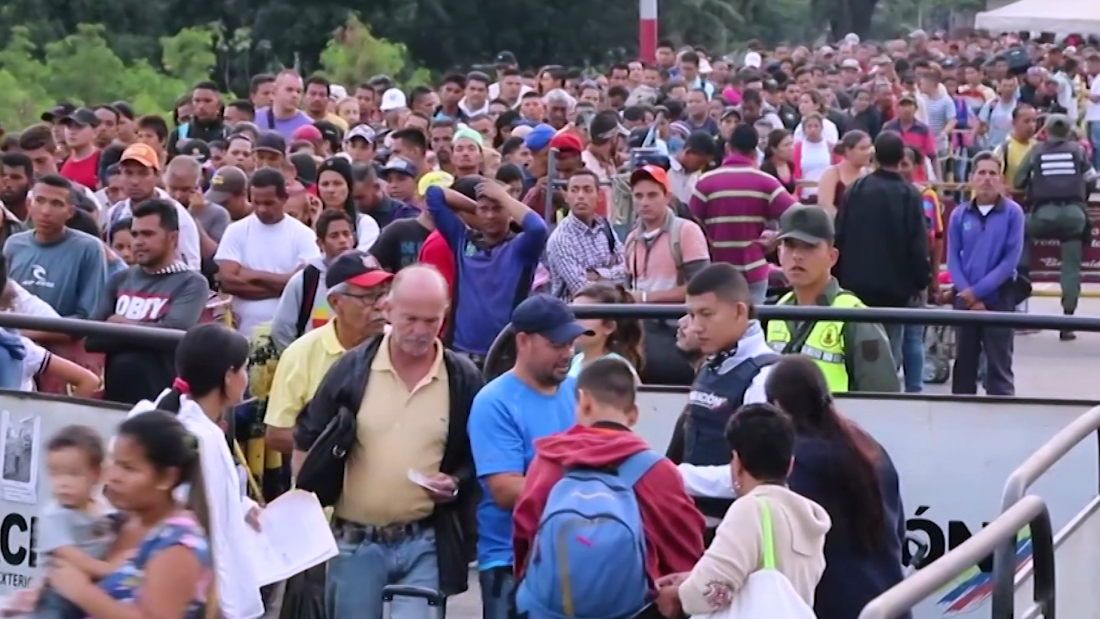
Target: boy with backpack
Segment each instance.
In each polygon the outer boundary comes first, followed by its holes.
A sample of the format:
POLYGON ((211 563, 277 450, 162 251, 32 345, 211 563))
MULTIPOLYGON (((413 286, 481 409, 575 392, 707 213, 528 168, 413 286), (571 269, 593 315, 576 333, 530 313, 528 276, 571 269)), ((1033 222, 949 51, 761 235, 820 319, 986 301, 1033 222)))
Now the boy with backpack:
POLYGON ((588 365, 577 378, 577 424, 565 432, 534 441, 536 455, 527 471, 525 486, 514 510, 514 548, 517 610, 532 619, 566 615, 582 619, 633 616, 644 609, 643 617, 658 617, 655 606, 647 608, 655 598, 655 581, 664 575, 690 569, 703 554, 704 519, 687 494, 674 464, 653 450, 630 429, 638 420, 633 371, 619 359, 603 358, 588 365))

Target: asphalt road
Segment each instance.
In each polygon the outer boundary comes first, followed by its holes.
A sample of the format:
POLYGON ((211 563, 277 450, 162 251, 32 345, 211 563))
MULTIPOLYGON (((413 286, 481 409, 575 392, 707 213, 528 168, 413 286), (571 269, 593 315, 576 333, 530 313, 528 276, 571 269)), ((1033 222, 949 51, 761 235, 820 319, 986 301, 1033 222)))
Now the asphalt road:
MULTIPOLYGON (((1100 399, 1100 389, 1097 385, 1096 369, 1100 352, 1100 333, 1079 333, 1077 341, 1060 342, 1057 332, 1046 331, 1029 334, 1017 334, 1015 341, 1014 366, 1018 396, 1092 399, 1100 399)), ((454 619, 479 619, 481 615, 480 593, 476 572, 471 570, 469 591, 448 601, 448 616, 454 619)), ((1058 298, 1035 297, 1029 303, 1029 312, 1037 314, 1062 314, 1058 298)), ((1077 315, 1100 316, 1100 298, 1082 298, 1077 315)), ((950 384, 926 386, 929 393, 950 393, 950 384)))

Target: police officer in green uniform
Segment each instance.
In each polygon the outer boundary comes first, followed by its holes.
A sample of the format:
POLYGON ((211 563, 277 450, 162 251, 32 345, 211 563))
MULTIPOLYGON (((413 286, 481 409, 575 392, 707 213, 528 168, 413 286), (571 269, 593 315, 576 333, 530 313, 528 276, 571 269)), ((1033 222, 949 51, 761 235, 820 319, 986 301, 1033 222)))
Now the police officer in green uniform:
MULTIPOLYGON (((900 392, 900 383, 887 336, 881 324, 832 321, 801 322, 772 320, 767 325, 766 339, 773 350, 786 354, 799 353, 814 359, 823 372, 832 392, 860 391, 865 392, 900 392)), ((830 272, 838 259, 838 250, 833 246, 835 231, 832 217, 819 206, 793 206, 782 215, 776 240, 779 244, 779 260, 784 273, 793 290, 778 301, 778 305, 810 305, 844 308, 866 307, 855 295, 841 288, 830 272)))
MULTIPOLYGON (((1089 230, 1086 208, 1087 197, 1086 176, 1091 167, 1083 147, 1071 139, 1071 122, 1064 114, 1051 114, 1046 121, 1047 140, 1032 147, 1018 168, 1013 182, 1017 189, 1026 189, 1030 208, 1026 224, 1026 233, 1031 240, 1057 240, 1061 248, 1061 263, 1060 282, 1062 293, 1062 307, 1066 315, 1072 315, 1076 310, 1080 294, 1083 244, 1087 241, 1089 230)), ((1060 337, 1063 341, 1075 339, 1075 334, 1069 331, 1061 331, 1060 337)))

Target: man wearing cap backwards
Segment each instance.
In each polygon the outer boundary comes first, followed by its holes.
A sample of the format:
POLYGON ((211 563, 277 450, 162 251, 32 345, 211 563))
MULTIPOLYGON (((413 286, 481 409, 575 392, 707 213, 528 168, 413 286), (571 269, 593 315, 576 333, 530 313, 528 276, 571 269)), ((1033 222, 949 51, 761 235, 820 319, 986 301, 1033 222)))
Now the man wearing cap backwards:
MULTIPOLYGON (((803 354, 812 358, 822 370, 832 392, 860 391, 867 392, 899 392, 900 386, 886 333, 880 324, 834 321, 811 321, 803 322, 772 320, 767 323, 767 340, 772 349, 783 354, 803 354)), ((833 243, 835 235, 832 217, 819 206, 794 206, 783 214, 776 239, 779 243, 779 261, 792 290, 779 300, 779 305, 794 305, 848 308, 866 307, 854 294, 841 288, 831 272, 839 253, 833 243)))
POLYGON ((537 213, 553 218, 564 217, 565 213, 564 194, 560 187, 547 188, 549 181, 548 168, 550 151, 556 150, 555 165, 555 181, 567 181, 578 171, 584 167, 582 155, 584 148, 583 142, 577 134, 569 131, 558 132, 546 141, 541 141, 545 138, 543 126, 549 128, 549 125, 539 125, 528 137, 526 142, 532 154, 532 162, 528 168, 536 177, 536 185, 524 196, 523 203, 537 213), (554 213, 546 213, 546 194, 548 190, 554 192, 554 213))
MULTIPOLYGON (((1062 306, 1065 315, 1073 315, 1077 307, 1081 285, 1082 246, 1089 239, 1090 227, 1086 211, 1090 182, 1095 186, 1095 180, 1087 177, 1091 168, 1087 154, 1080 144, 1071 140, 1071 124, 1067 115, 1051 114, 1046 123, 1047 140, 1032 146, 1017 170, 1013 182, 1016 189, 1026 189, 1031 207, 1027 222, 1027 233, 1031 239, 1051 239, 1059 242, 1061 250, 1060 284, 1062 293, 1062 306)), ((1072 331, 1062 331, 1059 338, 1064 341, 1077 339, 1072 331)), ((1026 257, 1022 264, 1028 264, 1026 257)))
POLYGON ((478 565, 484 619, 507 619, 512 609, 513 575, 512 511, 523 490, 526 472, 534 457, 535 439, 565 431, 575 423, 575 379, 567 377, 575 340, 589 331, 577 321, 564 302, 548 295, 539 294, 522 301, 511 313, 511 323, 515 333, 517 359, 513 368, 487 384, 475 397, 468 425, 475 467, 481 486, 481 496, 477 511, 478 533, 478 565))
POLYGON ((480 173, 483 160, 483 140, 481 134, 474 130, 464 126, 456 131, 452 139, 451 152, 451 162, 454 168, 454 176, 460 178, 464 176, 476 175, 480 173))
POLYGON ((198 226, 188 210, 163 190, 158 187, 160 166, 156 152, 146 144, 136 143, 128 147, 123 153, 119 163, 123 179, 123 188, 127 198, 110 208, 106 215, 107 230, 123 219, 132 217, 133 209, 148 200, 156 198, 170 201, 175 207, 179 216, 179 259, 190 268, 198 270, 201 264, 200 236, 198 226))
POLYGON ((94 145, 96 134, 95 130, 101 122, 93 111, 87 108, 79 108, 59 122, 64 129, 65 144, 69 153, 60 170, 62 176, 93 191, 98 189, 99 150, 94 145))
POLYGON ((383 332, 386 324, 381 302, 389 290, 393 275, 369 264, 368 254, 355 250, 345 252, 330 263, 324 276, 328 302, 334 317, 323 326, 313 329, 289 344, 282 353, 275 373, 264 420, 267 429, 265 438, 268 445, 285 455, 293 451, 293 430, 298 414, 314 394, 328 370, 344 352, 383 332))

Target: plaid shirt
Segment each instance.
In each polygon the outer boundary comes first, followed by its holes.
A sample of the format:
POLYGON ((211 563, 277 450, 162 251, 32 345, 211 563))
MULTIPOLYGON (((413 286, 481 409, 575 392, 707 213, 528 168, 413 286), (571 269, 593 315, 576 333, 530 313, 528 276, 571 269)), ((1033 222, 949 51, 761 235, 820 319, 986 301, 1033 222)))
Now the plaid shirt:
POLYGON ((600 279, 616 284, 625 284, 626 276, 623 244, 615 235, 606 219, 598 216, 590 227, 573 215, 569 213, 550 235, 546 248, 545 263, 551 277, 551 294, 569 300, 589 283, 588 270, 595 270, 600 279))

